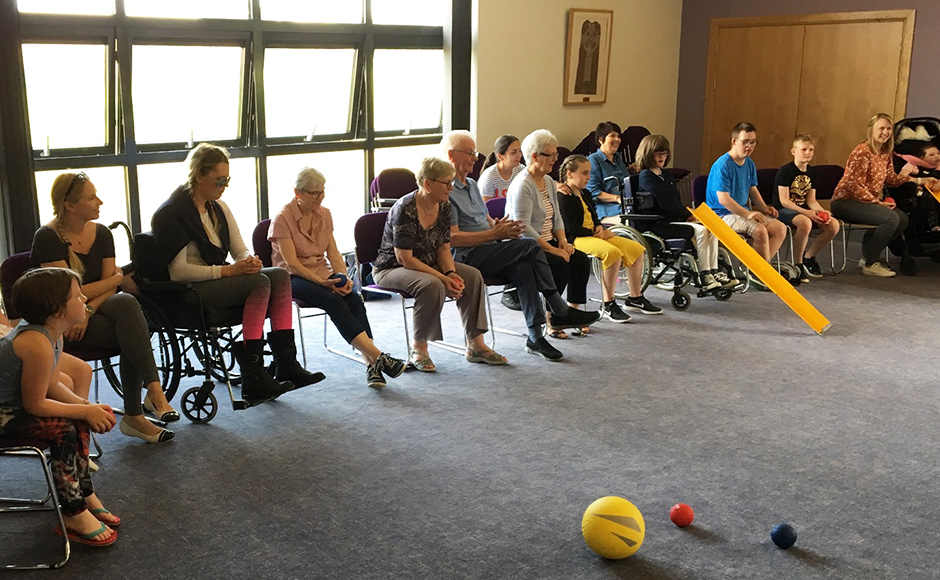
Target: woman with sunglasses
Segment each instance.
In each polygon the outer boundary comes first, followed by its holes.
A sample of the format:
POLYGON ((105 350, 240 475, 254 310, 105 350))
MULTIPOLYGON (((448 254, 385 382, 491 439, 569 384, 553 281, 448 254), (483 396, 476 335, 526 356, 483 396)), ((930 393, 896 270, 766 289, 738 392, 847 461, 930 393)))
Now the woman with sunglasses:
POLYGON ((202 142, 191 150, 186 161, 190 171, 187 182, 176 189, 153 215, 152 228, 158 253, 157 262, 167 269, 171 280, 190 283, 203 302, 216 309, 242 308, 242 341, 232 343, 232 352, 239 365, 242 378, 242 397, 252 406, 275 398, 288 391, 321 381, 325 375, 306 371, 297 361, 292 322, 290 276, 284 268, 263 268, 260 259, 250 253, 241 236, 236 222, 228 206, 220 199, 230 180, 228 151, 222 147, 202 142), (264 366, 263 330, 266 317, 270 318, 272 332, 267 336, 276 364, 276 377, 270 376, 264 366), (226 261, 230 254, 235 261, 231 265, 226 261))
POLYGON ((367 385, 375 389, 386 386, 385 375, 395 379, 404 372, 406 365, 404 361, 392 357, 375 346, 365 307, 359 295, 353 291, 353 283, 342 273, 347 268, 333 235, 333 222, 330 210, 322 205, 325 194, 325 177, 317 169, 305 167, 296 176, 293 199, 282 208, 270 223, 268 238, 272 245, 272 264, 287 270, 291 275, 291 285, 293 296, 303 301, 306 305, 324 309, 345 340, 361 353, 367 364, 367 385))
POLYGON ((145 418, 144 408, 164 422, 179 421, 179 415, 165 398, 154 359, 149 330, 137 300, 130 294, 118 292, 124 276, 116 262, 113 236, 107 227, 96 222, 102 202, 94 185, 85 173, 64 173, 54 180, 51 192, 54 219, 35 233, 31 251, 31 260, 35 266, 71 268, 82 276, 82 293, 87 297, 85 321, 70 328, 64 334, 66 349, 74 350, 120 349, 120 373, 125 411, 119 430, 126 435, 138 437, 150 443, 161 443, 174 438, 174 431, 159 428, 145 418), (148 395, 141 401, 141 388, 146 388, 148 395))

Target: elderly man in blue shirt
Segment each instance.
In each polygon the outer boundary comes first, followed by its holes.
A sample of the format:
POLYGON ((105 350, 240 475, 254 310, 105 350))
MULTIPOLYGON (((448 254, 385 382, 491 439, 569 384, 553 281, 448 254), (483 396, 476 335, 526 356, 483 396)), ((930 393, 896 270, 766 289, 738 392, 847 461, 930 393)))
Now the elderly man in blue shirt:
POLYGON ((485 278, 499 278, 510 281, 517 289, 528 331, 526 351, 541 356, 550 362, 563 359, 563 354, 545 339, 542 328, 545 322, 542 295, 552 314, 552 328, 578 328, 591 325, 599 319, 598 312, 587 312, 569 308, 558 292, 543 251, 535 240, 521 238, 525 226, 517 221, 504 218, 495 221, 488 214, 476 181, 468 177, 477 159, 475 139, 469 131, 457 130, 446 133, 441 144, 456 171, 450 198, 452 215, 451 242, 456 260, 479 269, 485 278))

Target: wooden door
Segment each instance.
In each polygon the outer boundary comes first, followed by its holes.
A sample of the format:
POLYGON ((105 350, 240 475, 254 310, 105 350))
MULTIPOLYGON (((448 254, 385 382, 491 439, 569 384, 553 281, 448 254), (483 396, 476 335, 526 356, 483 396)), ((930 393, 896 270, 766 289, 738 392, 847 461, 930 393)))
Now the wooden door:
POLYGON ((903 25, 899 22, 866 22, 807 26, 806 30, 799 102, 800 106, 796 132, 812 134, 817 141, 814 164, 836 164, 844 166, 851 150, 865 139, 867 122, 874 113, 883 112, 894 115, 897 110, 902 116, 906 104, 900 101, 897 81, 901 65, 903 25))
POLYGON ((778 150, 783 142, 791 140, 797 122, 800 75, 800 66, 781 66, 782 63, 798 63, 802 61, 804 26, 763 26, 758 27, 725 28, 720 30, 717 49, 716 76, 714 84, 714 106, 710 130, 711 139, 703 151, 703 174, 715 160, 730 149, 732 128, 740 122, 747 121, 755 125, 760 142, 752 157, 759 168, 775 161, 774 151, 778 150))

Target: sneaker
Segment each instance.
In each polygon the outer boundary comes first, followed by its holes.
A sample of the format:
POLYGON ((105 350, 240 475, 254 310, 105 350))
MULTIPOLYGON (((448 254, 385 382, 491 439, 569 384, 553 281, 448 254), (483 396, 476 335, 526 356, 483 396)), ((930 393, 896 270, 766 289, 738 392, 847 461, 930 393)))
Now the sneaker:
POLYGON ((810 275, 808 270, 805 264, 796 264, 796 266, 799 271, 799 279, 801 283, 808 283, 810 280, 810 275))
POLYGON ((372 388, 381 388, 386 386, 386 381, 381 371, 378 363, 374 364, 367 365, 367 385, 372 388))
POLYGON ((716 276, 709 272, 703 274, 700 276, 701 288, 704 291, 708 291, 723 285, 717 281, 716 276))
POLYGON ((864 275, 887 278, 896 276, 896 272, 884 266, 880 262, 876 262, 870 265, 867 265, 862 268, 862 272, 864 275))
POLYGON ((763 282, 749 272, 748 275, 748 285, 759 291, 769 292, 770 290, 763 282))
POLYGON ((407 366, 406 362, 402 360, 393 357, 388 354, 383 352, 379 356, 376 361, 375 366, 379 373, 387 374, 391 378, 397 378, 404 372, 407 366))
POLYGON ((599 320, 602 315, 598 312, 592 312, 569 308, 568 316, 557 316, 553 314, 551 318, 551 327, 556 330, 561 330, 567 328, 579 328, 589 326, 599 320))
POLYGON ((811 258, 805 257, 803 259, 803 264, 809 276, 813 278, 821 278, 823 275, 820 267, 815 257, 811 258))
POLYGON ((866 264, 866 262, 864 258, 860 258, 862 259, 859 259, 858 264, 861 268, 865 268, 866 264))
POLYGON ((713 275, 715 279, 722 287, 727 288, 734 288, 742 285, 741 281, 736 278, 729 277, 724 271, 718 270, 713 275))
POLYGON ((565 357, 563 355, 559 350, 555 348, 542 336, 536 343, 534 343, 527 339, 525 348, 527 353, 536 354, 549 361, 555 362, 560 361, 565 357))
POLYGON ((517 290, 505 290, 502 295, 501 300, 502 305, 511 310, 518 311, 522 310, 521 304, 519 301, 517 290))
POLYGON ((650 302, 642 295, 639 297, 629 297, 624 300, 624 308, 627 310, 637 312, 648 315, 655 315, 662 314, 663 310, 650 302))
POLYGON ((625 313, 615 301, 603 304, 603 305, 600 311, 602 317, 617 323, 624 323, 629 322, 631 318, 629 314, 625 313))

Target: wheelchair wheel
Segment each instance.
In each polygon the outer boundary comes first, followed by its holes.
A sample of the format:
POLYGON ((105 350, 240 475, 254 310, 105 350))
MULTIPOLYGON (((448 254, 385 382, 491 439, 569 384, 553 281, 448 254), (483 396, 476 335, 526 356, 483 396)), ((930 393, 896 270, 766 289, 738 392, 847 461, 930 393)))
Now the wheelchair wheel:
POLYGON ((901 258, 899 267, 899 271, 906 276, 915 276, 918 272, 918 267, 916 261, 911 256, 905 256, 901 258))
POLYGON ((218 401, 214 394, 210 391, 202 404, 197 403, 201 387, 192 387, 184 392, 181 398, 181 409, 184 415, 191 421, 195 423, 207 423, 213 419, 217 413, 218 409, 218 401))
MULTIPOLYGON (((652 273, 652 264, 653 258, 649 243, 639 231, 629 226, 617 225, 610 228, 610 231, 618 236, 629 239, 641 244, 645 249, 642 257, 643 263, 643 278, 641 282, 641 292, 647 289, 652 273)), ((629 297, 628 269, 621 267, 614 293, 616 298, 623 299, 629 297)), ((599 259, 595 258, 592 261, 592 271, 599 284, 603 284, 603 274, 602 265, 599 259)))
MULTIPOLYGON (((151 343, 159 379, 167 400, 172 401, 178 388, 181 377, 181 357, 177 335, 158 306, 151 300, 145 296, 135 295, 139 303, 150 334, 151 343)), ((102 362, 103 370, 108 381, 118 396, 123 397, 123 388, 120 381, 118 367, 119 363, 117 359, 109 359, 102 362)))
POLYGON ((730 299, 733 293, 733 290, 725 289, 715 291, 714 296, 718 301, 726 301, 730 299))
POLYGON ((674 309, 678 311, 683 311, 687 310, 690 306, 691 302, 690 295, 684 292, 679 292, 672 295, 671 303, 674 309))
POLYGON ((234 372, 236 363, 229 346, 233 340, 230 329, 210 330, 208 354, 202 340, 193 340, 192 348, 201 364, 208 358, 208 368, 211 376, 221 382, 229 382, 234 385, 240 383, 240 375, 234 372))

